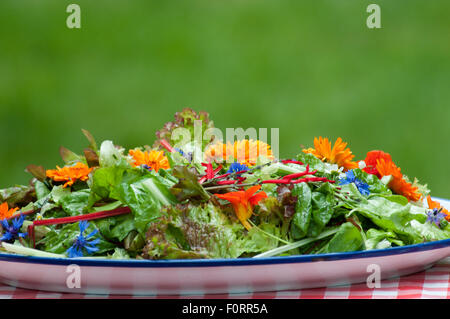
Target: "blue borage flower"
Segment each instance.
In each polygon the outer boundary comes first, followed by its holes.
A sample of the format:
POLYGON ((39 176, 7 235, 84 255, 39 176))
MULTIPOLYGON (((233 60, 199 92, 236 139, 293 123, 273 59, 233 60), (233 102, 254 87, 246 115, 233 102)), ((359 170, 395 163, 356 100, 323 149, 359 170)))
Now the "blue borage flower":
POLYGON ((434 223, 437 227, 440 227, 441 222, 447 215, 441 211, 443 210, 441 209, 434 208, 434 209, 427 212, 427 216, 428 216, 426 221, 430 223, 434 223))
POLYGON ((5 219, 1 221, 1 224, 4 232, 1 238, 0 237, 0 241, 12 242, 16 239, 20 238, 24 238, 28 234, 26 233, 19 232, 23 224, 25 217, 22 213, 19 217, 12 220, 12 221, 10 226, 8 220, 5 219))
POLYGON ((231 164, 227 172, 228 173, 233 173, 241 171, 246 171, 250 169, 246 166, 246 165, 238 163, 239 162, 235 162, 231 164))
POLYGON ((174 150, 178 152, 183 156, 187 155, 179 148, 174 148, 174 150))
POLYGON ((179 153, 190 162, 192 161, 193 154, 192 153, 192 152, 185 153, 184 151, 178 148, 175 148, 173 149, 179 153))
POLYGON ((89 223, 86 221, 80 221, 79 223, 80 235, 76 239, 73 244, 70 248, 66 250, 69 258, 80 257, 84 256, 84 249, 89 255, 99 250, 96 246, 100 241, 99 237, 95 239, 89 239, 94 236, 98 233, 98 229, 94 229, 91 233, 86 236, 83 235, 84 231, 89 227, 89 223))
POLYGON ((345 178, 340 179, 339 184, 342 185, 353 183, 356 185, 359 191, 362 195, 367 196, 370 194, 370 189, 369 191, 370 186, 366 183, 355 177, 353 170, 350 170, 345 173, 345 178))

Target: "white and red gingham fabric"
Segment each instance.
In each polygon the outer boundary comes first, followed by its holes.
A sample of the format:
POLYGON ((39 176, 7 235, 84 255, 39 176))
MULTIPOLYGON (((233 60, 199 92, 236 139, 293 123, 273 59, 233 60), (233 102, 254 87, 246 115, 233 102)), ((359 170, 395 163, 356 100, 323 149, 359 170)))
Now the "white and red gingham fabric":
POLYGON ((191 295, 169 296, 145 296, 97 295, 62 293, 57 293, 24 289, 0 284, 0 299, 90 299, 94 298, 121 299, 145 298, 174 299, 450 299, 450 256, 434 265, 433 267, 422 272, 402 277, 382 281, 379 288, 370 288, 364 283, 343 286, 308 289, 292 291, 265 292, 238 294, 191 295))

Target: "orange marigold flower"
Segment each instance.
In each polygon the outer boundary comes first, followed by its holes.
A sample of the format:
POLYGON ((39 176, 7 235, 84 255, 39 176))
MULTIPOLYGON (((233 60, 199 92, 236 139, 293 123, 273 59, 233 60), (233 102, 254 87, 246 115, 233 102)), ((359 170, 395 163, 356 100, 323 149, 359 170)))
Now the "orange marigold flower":
POLYGON ((157 172, 160 169, 169 169, 170 165, 168 159, 164 154, 164 151, 158 151, 154 150, 148 151, 143 151, 139 149, 129 150, 129 154, 133 157, 133 166, 137 167, 138 166, 144 165, 153 170, 157 172))
POLYGON ((77 180, 83 181, 87 181, 91 172, 94 168, 90 168, 85 164, 81 162, 77 162, 74 166, 66 166, 61 168, 57 165, 57 169, 51 170, 46 170, 46 176, 57 182, 67 182, 63 186, 64 188, 68 186, 72 186, 77 180))
MULTIPOLYGON (((227 144, 220 142, 215 142, 215 143, 207 147, 207 148, 204 153, 205 160, 208 162, 219 162, 226 161, 228 160, 227 155, 227 144)), ((234 160, 230 157, 232 157, 232 153, 230 153, 229 156, 232 161, 234 160)))
POLYGON ((430 195, 428 195, 427 198, 428 208, 432 210, 434 209, 441 210, 442 213, 446 214, 446 220, 450 222, 450 212, 439 203, 440 202, 434 201, 432 200, 430 195))
POLYGON ((222 199, 229 201, 233 207, 237 217, 247 230, 251 230, 251 226, 247 220, 252 216, 253 212, 253 206, 257 205, 261 199, 266 198, 267 194, 263 191, 256 193, 261 187, 261 185, 255 185, 244 191, 239 191, 222 194, 216 194, 216 196, 222 199))
POLYGON ((331 142, 326 138, 319 137, 319 139, 316 137, 314 140, 314 148, 304 149, 303 152, 312 154, 321 160, 329 163, 336 164, 340 167, 344 167, 346 170, 358 168, 358 164, 352 161, 354 156, 349 148, 347 148, 347 144, 339 137, 334 144, 333 149, 331 146, 331 142))
POLYGON ((392 176, 392 179, 389 184, 389 188, 397 194, 404 196, 411 201, 419 201, 423 195, 418 191, 418 187, 413 186, 413 185, 405 180, 402 173, 401 174, 401 169, 394 164, 393 161, 387 160, 383 158, 379 158, 377 162, 376 168, 381 177, 386 176, 392 176))
POLYGON ((3 220, 9 218, 19 209, 18 207, 10 209, 9 210, 8 204, 9 203, 5 202, 0 205, 0 220, 3 220))
POLYGON ((225 144, 221 142, 218 142, 208 147, 205 151, 205 158, 207 161, 226 162, 238 162, 243 165, 250 166, 255 165, 259 156, 264 156, 273 161, 274 157, 269 145, 267 143, 257 140, 245 139, 243 140, 235 141, 234 143, 228 142, 225 144))

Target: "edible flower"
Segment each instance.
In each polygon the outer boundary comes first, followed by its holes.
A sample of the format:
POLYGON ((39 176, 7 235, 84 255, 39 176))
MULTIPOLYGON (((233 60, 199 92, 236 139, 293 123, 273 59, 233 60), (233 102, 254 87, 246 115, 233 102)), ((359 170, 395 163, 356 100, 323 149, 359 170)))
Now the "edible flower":
POLYGON ((441 213, 445 214, 445 218, 450 222, 450 213, 448 210, 441 206, 441 205, 439 202, 435 201, 432 200, 430 195, 428 195, 427 198, 428 208, 432 210, 436 209, 441 211, 441 213))
POLYGON ((442 219, 445 219, 447 215, 441 211, 443 209, 439 209, 435 208, 434 209, 428 212, 427 213, 427 222, 433 223, 438 227, 440 227, 440 222, 441 224, 442 219))
POLYGON ((144 166, 145 168, 154 170, 156 173, 160 169, 169 169, 170 165, 168 159, 164 154, 164 151, 158 151, 154 150, 148 151, 143 151, 139 149, 135 149, 133 150, 129 150, 129 155, 131 155, 133 161, 132 165, 136 167, 140 166, 144 166))
POLYGON ((15 212, 19 209, 18 207, 10 209, 9 210, 8 204, 9 203, 5 202, 0 205, 0 220, 2 220, 10 218, 14 213, 15 212))
POLYGON ((353 169, 345 173, 345 177, 341 179, 340 179, 339 183, 340 185, 344 185, 354 183, 362 195, 367 196, 370 194, 369 185, 366 183, 355 177, 353 169))
POLYGON ((367 153, 366 158, 364 161, 365 165, 366 165, 363 169, 366 173, 374 175, 381 179, 382 177, 380 173, 378 171, 376 167, 377 167, 377 161, 381 159, 383 159, 387 162, 392 162, 392 160, 391 155, 382 151, 378 150, 374 150, 367 153))
POLYGON ((353 161, 354 156, 349 148, 347 148, 347 144, 339 137, 334 144, 333 149, 331 146, 331 142, 326 138, 319 137, 319 139, 316 137, 314 140, 314 148, 304 149, 303 148, 303 152, 311 154, 318 158, 322 161, 338 165, 339 167, 343 167, 347 170, 353 169, 358 167, 357 163, 353 161))
POLYGON ((16 239, 25 237, 28 234, 26 233, 19 232, 23 224, 25 217, 22 213, 19 217, 12 220, 11 225, 9 224, 8 220, 5 219, 1 221, 1 224, 4 232, 1 238, 0 237, 0 241, 12 242, 16 239))
POLYGON ((79 223, 80 235, 78 235, 73 244, 70 248, 66 250, 69 258, 80 257, 84 256, 84 249, 89 255, 99 250, 99 248, 95 246, 100 242, 100 238, 90 239, 98 233, 98 229, 94 229, 91 233, 86 236, 83 235, 84 231, 89 227, 89 223, 86 221, 80 221, 79 223))
POLYGON ((233 173, 245 171, 248 171, 249 169, 246 165, 238 163, 239 162, 235 162, 230 165, 228 170, 227 173, 233 173))
POLYGON ((393 161, 386 160, 383 158, 377 160, 376 168, 381 177, 386 176, 392 176, 392 180, 389 182, 388 187, 394 192, 405 197, 410 201, 416 202, 420 200, 423 195, 418 191, 418 187, 414 186, 410 183, 405 180, 402 173, 400 168, 395 165, 393 161))
POLYGON ((192 161, 193 157, 193 153, 191 152, 185 153, 182 149, 178 148, 174 148, 175 151, 177 152, 190 162, 192 161))
POLYGON ((90 168, 85 164, 81 162, 77 162, 74 166, 66 166, 61 168, 57 165, 57 169, 51 170, 46 170, 46 176, 57 182, 66 182, 63 186, 64 188, 68 186, 72 186, 77 180, 83 181, 87 181, 91 172, 94 168, 90 168))
POLYGON ((251 230, 251 226, 248 220, 253 214, 253 207, 258 204, 261 199, 267 198, 267 194, 263 191, 256 193, 261 187, 261 185, 256 185, 251 187, 244 191, 239 191, 231 192, 223 194, 216 194, 217 197, 228 201, 232 204, 237 217, 247 230, 251 230))
POLYGON ((225 144, 221 142, 217 142, 209 147, 205 150, 205 157, 207 161, 226 162, 237 162, 248 167, 255 165, 259 156, 266 156, 270 161, 274 159, 270 146, 266 143, 259 140, 246 139, 242 140, 236 141, 234 143, 228 142, 225 144))

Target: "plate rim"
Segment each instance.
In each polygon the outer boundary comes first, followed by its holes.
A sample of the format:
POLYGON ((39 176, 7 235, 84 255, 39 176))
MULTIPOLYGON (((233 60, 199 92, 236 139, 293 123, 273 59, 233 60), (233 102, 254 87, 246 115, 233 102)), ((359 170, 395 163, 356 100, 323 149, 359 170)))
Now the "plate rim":
POLYGON ((283 256, 255 258, 251 257, 227 259, 223 258, 219 259, 186 259, 152 260, 118 259, 106 259, 86 257, 82 258, 65 258, 51 257, 29 256, 14 254, 0 253, 0 262, 16 262, 51 265, 71 265, 101 267, 151 268, 196 267, 242 266, 265 265, 283 264, 294 263, 303 263, 323 261, 333 261, 368 258, 391 256, 446 248, 450 248, 450 238, 442 240, 382 249, 378 249, 337 253, 315 254, 288 256, 283 256))

